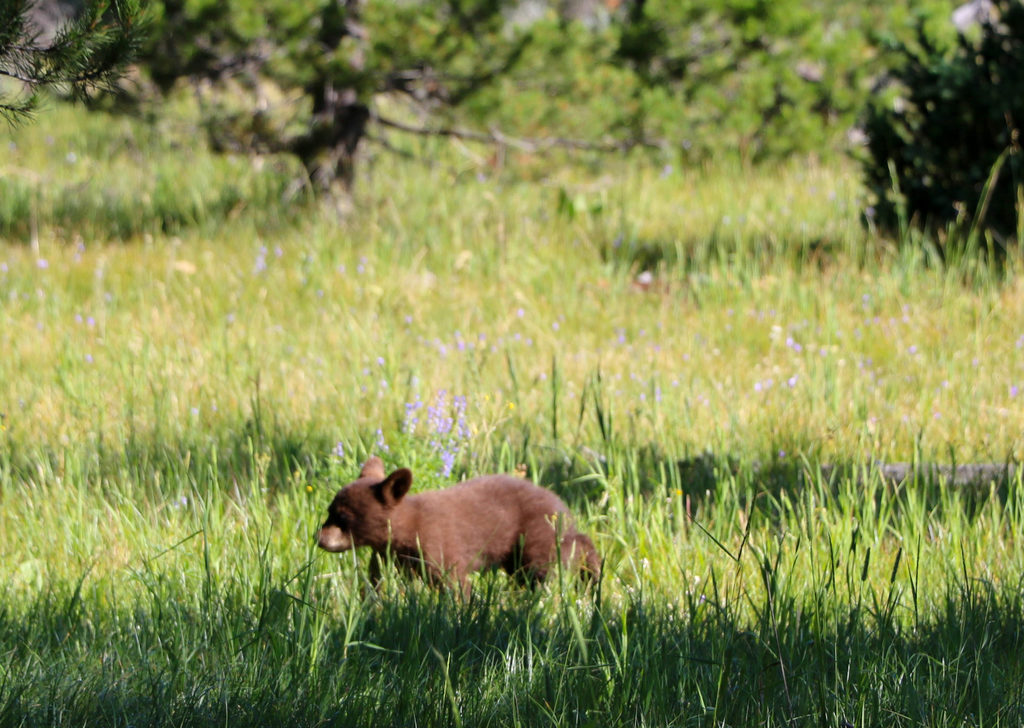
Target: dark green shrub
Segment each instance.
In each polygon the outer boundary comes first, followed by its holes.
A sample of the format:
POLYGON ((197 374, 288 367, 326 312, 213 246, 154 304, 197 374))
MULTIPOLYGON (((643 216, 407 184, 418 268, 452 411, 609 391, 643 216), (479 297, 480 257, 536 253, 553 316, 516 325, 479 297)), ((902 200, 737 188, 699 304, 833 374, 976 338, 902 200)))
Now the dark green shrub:
POLYGON ((1020 126, 1024 119, 1024 5, 1018 0, 995 0, 991 18, 944 44, 922 19, 913 40, 889 43, 895 62, 892 73, 897 85, 868 105, 865 127, 869 141, 863 168, 874 205, 867 210, 869 220, 886 232, 905 232, 908 226, 944 234, 945 247, 972 245, 984 237, 999 256, 1021 230, 1021 200, 1024 187, 1024 163, 1020 151, 1020 126))

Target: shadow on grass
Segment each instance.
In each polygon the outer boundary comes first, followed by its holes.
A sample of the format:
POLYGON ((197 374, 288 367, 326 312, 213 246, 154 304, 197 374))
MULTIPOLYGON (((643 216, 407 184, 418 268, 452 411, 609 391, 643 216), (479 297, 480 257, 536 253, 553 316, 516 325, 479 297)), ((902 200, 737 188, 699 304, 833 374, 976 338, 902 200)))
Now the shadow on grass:
POLYGON ((993 498, 1006 505, 1012 491, 1021 485, 1022 469, 1017 463, 978 463, 974 464, 850 462, 819 463, 793 457, 762 461, 737 456, 704 454, 679 459, 668 456, 658 445, 649 445, 606 456, 588 448, 533 463, 535 481, 559 493, 571 505, 581 506, 602 500, 611 481, 626 491, 626 497, 653 499, 679 497, 685 501, 688 515, 711 507, 722 495, 735 500, 741 509, 756 509, 765 514, 777 510, 781 497, 796 498, 811 488, 825 505, 853 487, 864 496, 901 505, 900 495, 912 492, 914 498, 931 508, 954 508, 971 519, 993 498))
MULTIPOLYGON (((646 593, 644 583, 618 582, 610 569, 597 593, 577 592, 575 583, 532 591, 517 590, 500 574, 484 575, 466 606, 417 582, 394 581, 380 599, 364 599, 348 565, 328 579, 264 577, 274 571, 262 562, 199 577, 141 571, 125 594, 96 593, 77 584, 52 584, 42 596, 21 598, 0 584, 0 725, 207 726, 216 724, 292 726, 469 725, 824 725, 828 726, 1020 724, 1024 717, 1024 583, 976 579, 958 564, 932 565, 943 593, 921 594, 905 568, 881 588, 855 576, 840 596, 831 577, 781 579, 789 559, 760 559, 759 574, 724 592, 714 572, 697 586, 681 579, 677 594, 646 593)), ((768 462, 701 456, 680 461, 652 447, 614 450, 607 457, 588 451, 538 461, 526 450, 507 455, 530 463, 538 481, 559 491, 579 513, 599 514, 612 487, 645 506, 688 495, 690 508, 756 508, 768 521, 785 518, 780 502, 814 487, 815 503, 828 506, 828 498, 884 498, 897 509, 908 486, 886 480, 885 468, 844 466, 826 472, 795 461, 768 462)), ((85 483, 104 483, 104 473, 137 480, 144 487, 225 487, 243 475, 275 489, 296 488, 295 469, 308 478, 330 477, 332 443, 247 423, 216 441, 134 441, 74 459, 47 453, 45 468, 70 470, 85 483)), ((1019 474, 987 486, 947 486, 960 472, 919 468, 911 482, 933 517, 955 507, 968 515, 1019 487, 1019 474)), ((15 480, 37 478, 40 451, 9 445, 0 463, 15 480)), ((854 539, 846 562, 867 564, 854 539)), ((653 519, 632 524, 639 528, 670 521, 653 519)))
MULTIPOLYGON (((811 488, 824 505, 855 487, 860 494, 900 505, 906 493, 933 509, 953 508, 972 519, 994 496, 1003 505, 1021 482, 1022 468, 1014 463, 957 464, 852 462, 820 463, 793 457, 763 461, 731 455, 702 454, 679 459, 668 455, 658 444, 634 447, 609 446, 606 455, 586 447, 569 450, 507 446, 499 452, 478 455, 472 469, 465 465, 450 478, 454 481, 488 472, 515 472, 525 462, 531 479, 559 494, 577 512, 603 509, 611 488, 621 489, 623 498, 643 501, 682 498, 687 516, 712 507, 723 497, 745 510, 777 518, 781 498, 794 498, 811 488)), ((321 432, 298 432, 270 425, 257 416, 222 429, 215 435, 197 433, 194 437, 131 436, 118 444, 98 441, 78 452, 22 443, 7 437, 0 452, 0 482, 29 482, 55 474, 67 482, 106 484, 129 481, 144 494, 164 495, 163 489, 187 487, 238 490, 257 484, 272 499, 276 494, 310 484, 340 486, 357 476, 358 464, 376 451, 373 434, 345 444, 349 460, 342 462, 334 455, 336 442, 321 432)))
POLYGON ((678 603, 634 593, 615 605, 572 592, 508 590, 504 582, 485 578, 468 606, 421 587, 404 588, 368 602, 350 594, 342 610, 317 608, 329 595, 319 592, 251 594, 227 583, 198 601, 185 594, 143 593, 134 605, 101 606, 87 598, 44 596, 32 604, 0 607, 0 725, 200 726, 221 725, 365 726, 538 725, 611 726, 662 725, 819 725, 834 726, 1019 724, 1024 715, 1024 611, 1020 585, 951 580, 930 617, 910 626, 894 610, 837 603, 825 593, 790 594, 753 589, 730 603, 712 591, 679 594, 678 603), (740 619, 738 601, 752 606, 753 619, 740 619))
POLYGON ((806 266, 823 269, 849 248, 850 243, 821 236, 809 237, 795 242, 788 237, 783 244, 777 238, 764 233, 743 232, 722 226, 712 231, 709 236, 672 239, 645 238, 617 233, 615 237, 600 244, 599 253, 602 261, 616 268, 637 273, 653 273, 670 271, 675 275, 701 275, 717 265, 734 265, 737 259, 745 261, 751 267, 774 265, 780 260, 786 260, 796 267, 806 266))
POLYGON ((199 433, 171 438, 159 434, 131 435, 123 442, 96 441, 78 449, 62 449, 20 442, 8 437, 0 451, 0 476, 6 471, 11 482, 30 482, 56 474, 77 484, 115 484, 128 481, 143 494, 159 494, 165 489, 186 487, 235 489, 249 486, 255 481, 272 496, 283 489, 300 487, 307 482, 326 479, 330 470, 335 443, 325 435, 295 432, 266 425, 251 417, 234 427, 224 427, 215 435, 199 433))

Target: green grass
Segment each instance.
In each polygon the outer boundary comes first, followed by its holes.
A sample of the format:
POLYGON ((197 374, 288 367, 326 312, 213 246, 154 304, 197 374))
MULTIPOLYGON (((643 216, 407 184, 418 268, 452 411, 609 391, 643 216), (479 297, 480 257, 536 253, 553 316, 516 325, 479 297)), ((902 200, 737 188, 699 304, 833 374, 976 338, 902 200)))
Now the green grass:
POLYGON ((285 162, 257 166, 181 146, 187 123, 160 127, 61 109, 16 132, 0 161, 0 413, 0 725, 888 725, 1020 725, 1024 713, 1022 478, 958 489, 922 476, 897 486, 880 480, 870 461, 1020 462, 1024 445, 1024 295, 1014 258, 1003 276, 971 262, 942 270, 927 254, 869 238, 858 223, 859 190, 853 165, 798 160, 772 168, 650 169, 640 160, 609 160, 595 172, 522 158, 497 171, 463 148, 422 142, 423 165, 381 155, 359 181, 353 211, 344 218, 289 201, 285 162), (331 495, 372 451, 415 470, 415 489, 520 465, 564 497, 605 558, 605 578, 589 590, 566 576, 534 592, 519 590, 498 574, 479 575, 469 605, 391 575, 378 598, 365 591, 366 555, 316 553, 311 539, 331 495), (819 463, 860 463, 858 473, 823 479, 819 463), (429 409, 457 420, 448 432, 429 409))

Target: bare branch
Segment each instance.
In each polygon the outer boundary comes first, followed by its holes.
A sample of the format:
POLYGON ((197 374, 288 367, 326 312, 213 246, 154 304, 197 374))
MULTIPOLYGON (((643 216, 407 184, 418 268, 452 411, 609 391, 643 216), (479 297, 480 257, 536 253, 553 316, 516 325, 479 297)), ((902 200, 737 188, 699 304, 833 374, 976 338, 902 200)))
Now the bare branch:
POLYGON ((383 126, 407 133, 423 136, 437 136, 453 138, 482 143, 513 147, 528 152, 538 152, 558 148, 570 149, 578 151, 592 151, 608 153, 617 152, 625 152, 638 147, 662 149, 666 146, 665 140, 633 139, 610 140, 600 142, 578 139, 558 137, 526 138, 513 137, 493 128, 488 133, 452 127, 417 127, 384 117, 373 111, 371 119, 383 126))
POLYGON ((0 76, 6 77, 20 82, 27 85, 35 85, 39 83, 38 79, 33 78, 26 75, 22 75, 5 69, 0 68, 0 76))
POLYGON ((367 133, 366 136, 367 141, 379 145, 389 152, 394 154, 402 158, 412 161, 422 161, 420 157, 405 150, 398 148, 385 139, 376 135, 367 133))

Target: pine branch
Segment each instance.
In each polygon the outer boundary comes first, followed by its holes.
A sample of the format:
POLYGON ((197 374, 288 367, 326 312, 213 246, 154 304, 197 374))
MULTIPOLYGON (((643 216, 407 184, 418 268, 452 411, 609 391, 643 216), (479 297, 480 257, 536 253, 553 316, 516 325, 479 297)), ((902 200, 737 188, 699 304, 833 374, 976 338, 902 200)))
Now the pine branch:
POLYGON ((113 88, 137 54, 147 29, 138 0, 90 0, 80 15, 64 24, 50 41, 44 44, 38 43, 39 33, 28 21, 29 3, 18 0, 12 0, 0 6, 0 23, 5 27, 0 34, 0 76, 19 82, 31 97, 25 101, 10 101, 20 94, 0 94, 0 114, 13 123, 34 109, 35 93, 45 87, 68 92, 76 98, 87 98, 94 90, 108 90, 113 88))

